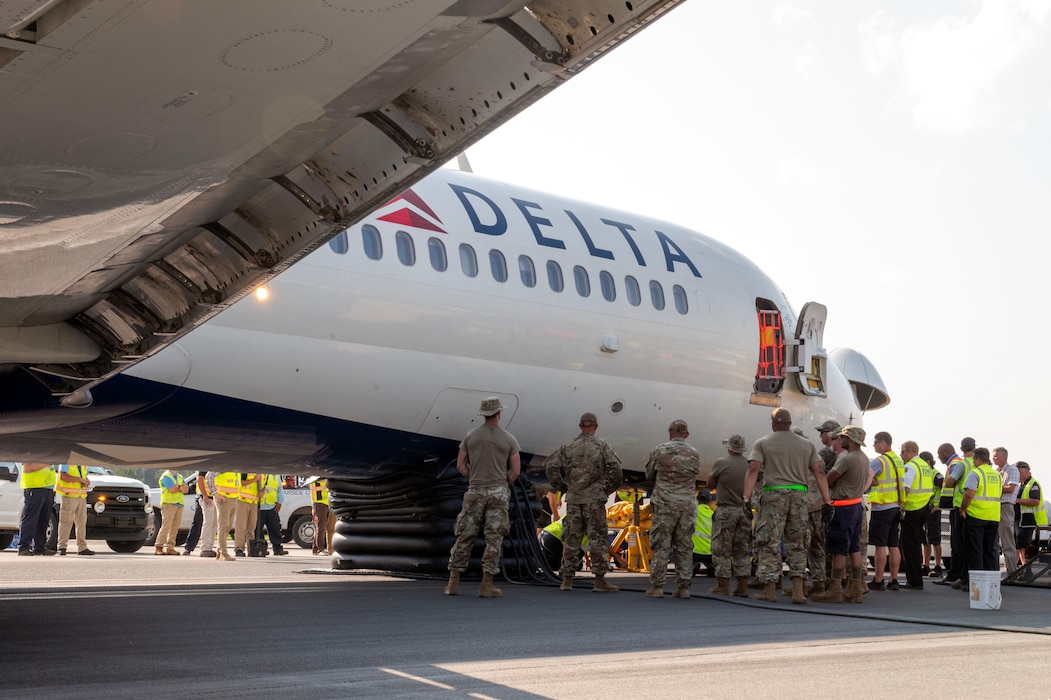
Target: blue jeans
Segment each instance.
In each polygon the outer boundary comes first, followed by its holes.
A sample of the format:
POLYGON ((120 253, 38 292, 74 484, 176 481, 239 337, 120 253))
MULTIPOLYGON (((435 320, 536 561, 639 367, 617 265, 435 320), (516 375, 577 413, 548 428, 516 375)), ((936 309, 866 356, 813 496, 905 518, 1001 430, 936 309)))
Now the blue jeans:
POLYGON ((19 542, 19 551, 30 551, 43 552, 46 547, 47 528, 54 503, 54 490, 46 487, 24 489, 24 505, 20 523, 19 542))

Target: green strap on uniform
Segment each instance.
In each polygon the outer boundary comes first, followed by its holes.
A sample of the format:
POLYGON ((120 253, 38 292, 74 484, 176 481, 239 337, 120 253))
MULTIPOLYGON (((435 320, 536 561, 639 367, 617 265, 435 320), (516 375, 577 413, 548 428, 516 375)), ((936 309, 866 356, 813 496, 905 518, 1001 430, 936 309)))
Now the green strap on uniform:
POLYGON ((763 486, 763 491, 780 490, 787 489, 789 490, 806 491, 807 489, 806 485, 793 484, 789 485, 767 486, 763 486))

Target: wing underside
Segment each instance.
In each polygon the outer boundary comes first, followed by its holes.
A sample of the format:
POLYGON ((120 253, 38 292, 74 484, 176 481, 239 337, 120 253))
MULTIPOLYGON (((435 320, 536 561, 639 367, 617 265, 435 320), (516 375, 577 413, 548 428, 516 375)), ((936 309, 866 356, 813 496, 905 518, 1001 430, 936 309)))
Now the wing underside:
POLYGON ((162 348, 372 211, 674 6, 678 1, 545 0, 524 5, 497 0, 426 1, 360 0, 183 2, 96 0, 16 0, 0 4, 0 219, 0 366, 23 366, 70 404, 87 401, 89 387, 162 348))

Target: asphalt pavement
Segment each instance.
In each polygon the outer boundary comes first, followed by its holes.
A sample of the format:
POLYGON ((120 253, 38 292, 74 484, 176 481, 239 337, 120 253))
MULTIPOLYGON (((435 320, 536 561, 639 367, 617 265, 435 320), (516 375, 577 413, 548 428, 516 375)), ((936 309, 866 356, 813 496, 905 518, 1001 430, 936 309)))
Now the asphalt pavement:
POLYGON ((415 698, 605 698, 624 693, 665 698, 726 697, 840 697, 864 677, 873 678, 876 657, 895 668, 901 682, 942 683, 941 692, 971 692, 986 697, 1019 697, 998 673, 979 679, 938 676, 938 666, 981 654, 1009 655, 1014 669, 1046 666, 1042 649, 1051 630, 1050 590, 1003 586, 1000 610, 972 610, 965 592, 929 584, 924 591, 872 591, 862 604, 791 604, 789 596, 774 604, 706 595, 714 580, 695 577, 692 600, 645 598, 646 575, 616 572, 609 578, 623 589, 617 593, 592 593, 586 573, 572 592, 502 582, 503 599, 478 599, 477 580, 465 580, 458 597, 442 596, 443 580, 331 571, 326 559, 292 547, 290 556, 220 562, 200 558, 100 553, 93 557, 18 557, 11 551, 0 552, 0 698, 128 697, 328 698, 405 696, 415 698))

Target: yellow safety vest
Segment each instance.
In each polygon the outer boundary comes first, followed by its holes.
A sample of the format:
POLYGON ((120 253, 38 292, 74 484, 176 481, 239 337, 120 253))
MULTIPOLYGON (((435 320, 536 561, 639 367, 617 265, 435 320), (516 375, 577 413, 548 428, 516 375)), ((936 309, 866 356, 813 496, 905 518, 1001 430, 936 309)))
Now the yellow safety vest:
POLYGON ((215 480, 215 484, 217 493, 214 495, 229 499, 237 500, 240 492, 240 473, 230 472, 224 472, 216 475, 215 480))
POLYGON ((641 501, 644 497, 646 491, 640 490, 618 490, 617 495, 620 501, 625 502, 634 502, 641 501))
POLYGON ((967 516, 986 521, 999 521, 1001 508, 1000 503, 1002 495, 1002 476, 989 465, 975 465, 971 468, 978 474, 978 486, 975 490, 975 494, 966 510, 967 516))
POLYGON ((327 480, 319 479, 310 484, 312 500, 314 503, 329 504, 329 493, 327 487, 327 480))
POLYGON ((183 478, 180 474, 172 472, 171 470, 166 470, 159 479, 158 483, 161 488, 161 503, 164 504, 184 505, 184 495, 181 491, 173 492, 169 491, 167 487, 164 486, 163 481, 166 477, 170 477, 178 486, 182 486, 184 482, 183 478))
MULTIPOLYGON (((238 498, 243 502, 253 505, 259 503, 259 481, 250 482, 246 481, 242 481, 240 485, 238 498)), ((247 473, 248 478, 252 478, 258 475, 252 473, 247 473)))
POLYGON ((960 478, 953 487, 953 507, 958 508, 961 506, 964 492, 963 484, 971 470, 974 468, 973 457, 968 457, 961 460, 964 464, 964 468, 960 478))
POLYGON ((23 467, 21 477, 21 487, 24 489, 39 488, 53 488, 56 482, 55 465, 32 472, 27 472, 23 467))
POLYGON ((882 504, 901 503, 904 498, 903 485, 900 492, 898 486, 902 484, 903 468, 903 463, 900 457, 891 451, 881 454, 878 458, 883 465, 881 472, 876 476, 869 493, 869 503, 875 505, 882 504))
POLYGON ((1044 526, 1048 525, 1048 517, 1044 506, 1043 493, 1039 488, 1039 482, 1032 478, 1027 481, 1020 498, 1023 499, 1029 499, 1031 490, 1034 483, 1040 491, 1041 497, 1040 502, 1038 506, 1020 506, 1020 511, 1023 515, 1027 513, 1033 513, 1037 526, 1044 526))
POLYGON ((263 483, 264 489, 261 504, 268 506, 274 506, 277 502, 278 487, 280 486, 280 479, 275 475, 265 475, 263 483))
POLYGON ((713 511, 710 506, 703 504, 699 504, 697 510, 695 530, 693 537, 693 552, 704 555, 711 554, 712 522, 713 511))
POLYGON ((68 465, 68 474, 60 471, 57 476, 56 487, 56 491, 64 497, 77 498, 86 498, 87 490, 87 486, 75 481, 68 480, 64 477, 73 476, 83 478, 87 478, 87 470, 85 466, 81 465, 68 465))
POLYGON ((930 465, 924 460, 917 456, 908 462, 913 467, 915 474, 913 481, 909 486, 909 492, 906 497, 905 505, 906 511, 918 511, 928 504, 934 491, 934 472, 930 465))
MULTIPOLYGON (((955 487, 942 486, 941 495, 943 499, 954 500, 955 496, 955 487)), ((951 473, 953 467, 956 463, 964 461, 959 456, 952 456, 946 466, 945 478, 948 478, 951 473)), ((954 502, 953 507, 959 507, 954 502)))

